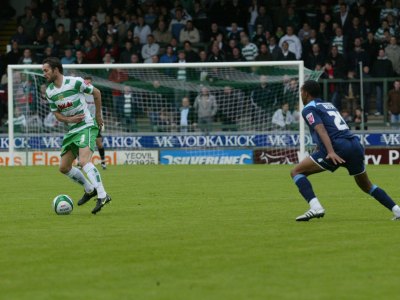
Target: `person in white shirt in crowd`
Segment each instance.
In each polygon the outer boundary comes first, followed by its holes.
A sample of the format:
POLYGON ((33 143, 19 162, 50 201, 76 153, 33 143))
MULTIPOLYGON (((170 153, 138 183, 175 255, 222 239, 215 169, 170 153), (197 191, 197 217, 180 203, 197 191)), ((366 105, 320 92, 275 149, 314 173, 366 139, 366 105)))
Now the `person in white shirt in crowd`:
POLYGON ((291 124, 292 124, 293 120, 292 114, 291 113, 289 109, 289 105, 288 102, 284 102, 281 107, 274 112, 272 119, 272 123, 275 128, 283 130, 288 129, 291 124))
POLYGON ((286 29, 286 33, 279 41, 279 47, 283 48, 282 47, 283 42, 287 42, 289 46, 289 51, 295 53, 296 58, 298 61, 301 57, 302 53, 302 45, 300 40, 294 33, 293 27, 289 25, 286 29))

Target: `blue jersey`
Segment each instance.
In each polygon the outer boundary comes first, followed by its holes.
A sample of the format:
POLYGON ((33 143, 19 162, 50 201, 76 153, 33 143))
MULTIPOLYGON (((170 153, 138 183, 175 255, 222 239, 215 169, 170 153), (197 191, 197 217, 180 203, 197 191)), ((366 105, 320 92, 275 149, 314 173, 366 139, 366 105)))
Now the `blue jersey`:
POLYGON ((353 134, 339 112, 333 104, 328 102, 325 102, 321 99, 315 99, 307 104, 302 111, 302 115, 306 123, 309 127, 312 138, 319 148, 326 151, 325 147, 317 134, 314 129, 316 125, 323 124, 330 138, 333 145, 335 145, 338 139, 347 139, 355 137, 353 134))

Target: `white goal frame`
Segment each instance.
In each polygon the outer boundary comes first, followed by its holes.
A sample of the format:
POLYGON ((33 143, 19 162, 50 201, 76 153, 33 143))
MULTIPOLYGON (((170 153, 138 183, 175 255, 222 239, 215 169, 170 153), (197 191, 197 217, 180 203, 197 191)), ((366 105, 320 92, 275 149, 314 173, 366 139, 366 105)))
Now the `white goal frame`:
MULTIPOLYGON (((304 84, 305 74, 304 62, 301 60, 299 61, 276 61, 254 62, 230 62, 208 63, 185 63, 183 67, 192 68, 200 68, 204 67, 208 68, 217 67, 246 67, 291 66, 295 66, 298 68, 299 100, 299 111, 302 111, 303 105, 301 98, 300 87, 304 84)), ((37 64, 33 65, 8 65, 7 71, 8 73, 8 125, 9 149, 10 165, 14 166, 14 155, 15 149, 14 136, 14 128, 13 123, 14 119, 13 82, 13 72, 19 70, 41 70, 42 66, 41 64, 37 64)), ((129 68, 140 69, 161 69, 168 68, 175 69, 182 68, 182 64, 176 63, 160 63, 156 64, 112 64, 112 68, 131 69, 129 68)), ((299 124, 299 160, 302 160, 306 156, 305 145, 305 125, 304 120, 300 117, 299 124)), ((103 69, 108 67, 111 65, 99 64, 87 64, 77 65, 74 64, 70 65, 63 65, 63 69, 79 69, 83 70, 88 69, 103 69)))

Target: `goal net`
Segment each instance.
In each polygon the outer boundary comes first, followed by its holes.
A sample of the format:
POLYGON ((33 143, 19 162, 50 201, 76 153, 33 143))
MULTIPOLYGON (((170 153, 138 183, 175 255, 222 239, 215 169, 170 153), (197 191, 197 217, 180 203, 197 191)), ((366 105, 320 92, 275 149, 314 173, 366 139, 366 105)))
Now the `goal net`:
MULTIPOLYGON (((203 164, 257 163, 295 163, 304 154, 306 144, 303 123, 299 114, 302 105, 299 95, 299 86, 307 79, 319 79, 320 73, 305 69, 302 61, 285 62, 137 64, 64 65, 64 75, 90 78, 94 86, 100 89, 102 96, 104 122, 103 140, 106 150, 117 152, 125 151, 154 150, 158 155, 158 162, 166 164, 193 163, 203 164)), ((46 163, 46 152, 59 151, 63 135, 66 131, 65 124, 58 122, 50 111, 44 94, 47 84, 42 74, 41 65, 11 65, 9 69, 9 126, 2 129, 8 136, 8 158, 11 164, 35 164, 46 163)), ((87 100, 89 106, 93 100, 88 95, 87 100)))

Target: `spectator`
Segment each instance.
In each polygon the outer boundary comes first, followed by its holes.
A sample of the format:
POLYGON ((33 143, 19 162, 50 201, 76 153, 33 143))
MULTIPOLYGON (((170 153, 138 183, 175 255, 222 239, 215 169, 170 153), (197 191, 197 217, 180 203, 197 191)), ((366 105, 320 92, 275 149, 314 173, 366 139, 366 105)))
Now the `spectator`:
POLYGON ((325 56, 321 53, 319 44, 316 43, 312 45, 312 49, 310 54, 309 52, 304 63, 307 68, 312 70, 316 70, 317 68, 317 66, 323 66, 325 62, 325 56))
POLYGON ((346 3, 342 2, 339 6, 339 11, 336 15, 335 13, 334 21, 339 24, 340 28, 344 29, 343 30, 343 33, 347 35, 351 27, 352 21, 352 15, 350 14, 346 3))
POLYGON ((167 27, 165 21, 161 20, 158 23, 157 27, 153 32, 153 33, 155 40, 157 43, 166 45, 167 44, 171 41, 172 37, 172 33, 171 32, 167 27))
POLYGON ((41 13, 41 17, 38 23, 37 24, 37 28, 40 27, 44 27, 45 31, 49 33, 53 33, 55 31, 55 27, 53 21, 49 16, 48 12, 44 11, 41 13))
POLYGON ((319 49, 321 52, 321 46, 322 42, 318 37, 317 32, 315 29, 311 29, 309 35, 306 39, 303 40, 302 45, 302 54, 303 60, 306 60, 308 55, 312 52, 312 48, 314 44, 318 44, 319 45, 319 49))
MULTIPOLYGON (((241 51, 238 47, 236 47, 232 49, 232 52, 227 55, 226 61, 235 62, 240 62, 245 61, 244 57, 242 56, 241 51)), ((261 61, 259 60, 265 56, 259 54, 256 58, 256 61, 261 61)), ((266 51, 268 51, 267 49, 266 51)), ((266 48, 266 45, 265 46, 266 48)))
MULTIPOLYGON (((372 66, 371 74, 373 78, 378 78, 393 77, 393 68, 392 63, 387 57, 384 49, 380 49, 378 53, 377 59, 372 66)), ((376 94, 376 110, 375 115, 380 116, 383 112, 383 82, 381 81, 375 84, 376 94)))
MULTIPOLYGON (((114 88, 112 91, 112 100, 114 112, 117 119, 122 118, 123 118, 124 114, 124 107, 125 99, 123 95, 122 89, 118 87, 119 88, 114 88)), ((112 69, 108 77, 108 80, 120 84, 125 82, 129 79, 128 74, 125 70, 123 70, 118 68, 116 69, 112 69)))
POLYGON ((59 11, 59 18, 58 16, 55 20, 55 24, 57 25, 57 29, 59 25, 62 24, 64 27, 65 32, 69 33, 71 30, 71 20, 68 16, 67 11, 65 8, 61 8, 59 11))
MULTIPOLYGON (((358 107, 354 110, 353 118, 352 116, 352 122, 353 122, 355 126, 354 129, 357 130, 366 130, 367 128, 364 124, 364 128, 362 128, 362 121, 363 123, 362 116, 362 108, 358 107)), ((364 113, 364 123, 368 122, 367 121, 367 114, 364 113)))
POLYGON ((284 41, 281 46, 282 51, 281 54, 279 58, 280 61, 291 61, 296 60, 296 54, 293 52, 289 50, 289 45, 287 41, 284 41))
POLYGON ((25 16, 22 17, 20 21, 20 25, 24 28, 25 33, 28 37, 28 39, 33 40, 35 37, 36 28, 38 21, 36 17, 32 14, 32 9, 31 11, 30 7, 26 7, 25 10, 25 16))
POLYGON ((223 53, 216 44, 213 44, 211 48, 211 50, 208 57, 208 62, 223 62, 225 61, 225 57, 223 53))
POLYGON ((197 52, 192 49, 192 46, 190 41, 185 41, 183 46, 184 48, 186 62, 197 62, 199 61, 199 57, 197 53, 197 52))
POLYGON ((240 41, 240 34, 243 30, 243 28, 238 26, 236 22, 232 22, 230 27, 228 27, 226 28, 227 32, 227 39, 229 40, 233 39, 237 41, 240 41))
POLYGON ((79 20, 75 23, 74 29, 71 31, 70 36, 71 40, 79 39, 81 42, 82 43, 88 36, 88 32, 84 25, 83 21, 79 20))
POLYGON ((205 40, 206 42, 211 41, 217 40, 216 39, 219 34, 225 35, 224 34, 222 30, 221 30, 216 22, 212 22, 214 23, 211 23, 210 30, 207 35, 207 38, 205 40))
POLYGON ((196 126, 195 119, 194 109, 190 104, 189 98, 186 95, 182 100, 182 104, 179 110, 179 119, 180 131, 182 132, 186 132, 193 131, 194 127, 196 126))
POLYGON ((175 12, 175 16, 171 21, 169 25, 169 30, 172 34, 173 37, 179 40, 181 30, 185 27, 187 20, 183 18, 183 14, 182 9, 176 9, 175 12))
POLYGON ((371 78, 370 71, 370 67, 368 66, 364 66, 363 69, 363 79, 364 79, 362 87, 363 87, 364 102, 364 106, 362 107, 361 107, 366 114, 370 113, 369 112, 369 106, 371 101, 372 89, 372 83, 368 81, 367 80, 371 78))
POLYGON ((256 26, 256 31, 251 41, 259 48, 262 43, 266 43, 267 41, 265 34, 265 32, 261 24, 256 26))
POLYGON ((159 54, 160 48, 158 44, 154 42, 154 36, 151 34, 149 34, 147 38, 147 43, 143 45, 141 52, 142 57, 144 61, 144 63, 151 63, 152 61, 152 56, 157 55, 159 54))
POLYGON ((119 62, 122 63, 130 63, 130 60, 131 56, 134 52, 132 46, 132 42, 130 41, 126 41, 125 43, 125 47, 120 56, 120 58, 119 62))
POLYGON ((278 129, 282 130, 289 129, 290 125, 292 124, 293 120, 291 113, 289 109, 289 104, 286 102, 284 102, 281 107, 275 111, 272 117, 272 123, 275 128, 278 129))
POLYGON ((254 61, 258 54, 258 49, 256 45, 252 43, 250 43, 248 36, 244 34, 241 38, 242 50, 241 49, 242 54, 246 61, 254 61))
POLYGON ((167 45, 165 53, 160 57, 160 63, 173 63, 177 61, 177 57, 174 53, 173 49, 171 45, 167 45))
MULTIPOLYGON (((341 93, 340 85, 332 82, 330 82, 328 86, 329 100, 334 106, 338 108, 340 111, 342 107, 341 102, 341 97, 340 93, 341 93)), ((333 62, 329 60, 328 59, 325 63, 324 68, 323 66, 324 73, 322 77, 328 79, 332 79, 341 78, 343 75, 340 73, 338 74, 339 71, 338 68, 335 68, 333 62)))
POLYGON ((116 35, 116 40, 120 43, 122 43, 126 35, 128 29, 126 25, 123 21, 120 15, 116 14, 113 16, 114 28, 117 32, 116 35))
POLYGON ((360 19, 357 17, 353 17, 351 26, 349 29, 348 34, 346 34, 347 37, 349 41, 354 41, 355 38, 360 38, 362 41, 366 39, 367 37, 367 32, 364 26, 360 24, 360 19))
POLYGON ((344 36, 343 33, 343 31, 341 27, 337 27, 335 30, 335 34, 332 39, 331 42, 331 44, 336 46, 340 54, 344 54, 346 52, 347 48, 347 41, 344 36))
POLYGON ((269 84, 268 83, 268 79, 266 75, 261 75, 259 78, 259 82, 260 82, 259 86, 252 91, 251 90, 250 97, 252 105, 256 108, 259 108, 263 110, 270 110, 270 108, 274 106, 276 101, 275 96, 269 84))
POLYGON ((14 41, 21 45, 26 45, 30 44, 31 41, 28 35, 24 32, 24 27, 21 25, 19 25, 18 24, 16 33, 12 35, 11 40, 12 43, 14 41))
POLYGON ((359 63, 361 62, 363 66, 368 66, 370 62, 369 59, 367 52, 362 48, 362 42, 361 38, 358 37, 354 39, 354 47, 348 54, 347 60, 349 69, 354 70, 359 70, 359 63))
POLYGON ((207 87, 203 86, 200 93, 196 98, 194 104, 194 108, 197 114, 198 125, 201 131, 207 134, 212 130, 214 117, 216 114, 218 109, 216 101, 215 96, 211 95, 207 87))
POLYGON ((200 36, 199 32, 197 28, 193 27, 193 23, 191 20, 187 20, 187 21, 184 28, 181 29, 179 36, 179 41, 182 43, 186 41, 190 41, 192 43, 199 43, 200 41, 200 36))
POLYGON ((19 64, 34 64, 38 63, 37 59, 36 58, 32 53, 31 49, 27 48, 23 51, 23 53, 22 57, 19 58, 18 63, 19 64))
POLYGON ((336 45, 332 45, 327 59, 332 63, 332 67, 334 68, 335 78, 344 78, 347 72, 347 67, 345 59, 343 55, 339 53, 338 48, 336 45))
POLYGON ((86 64, 87 62, 85 58, 85 56, 83 50, 77 50, 75 53, 75 58, 76 56, 75 63, 76 64, 86 64))
POLYGON ((291 26, 293 30, 293 32, 297 32, 300 28, 300 18, 299 16, 292 5, 291 5, 287 7, 287 12, 284 24, 286 27, 291 26))
POLYGON ((368 32, 367 35, 367 39, 365 43, 364 42, 363 47, 367 53, 369 60, 371 66, 372 66, 378 54, 379 47, 379 43, 375 41, 374 33, 372 32, 368 32))
POLYGON ((327 29, 327 25, 324 21, 319 24, 319 28, 317 34, 317 38, 320 43, 320 47, 322 52, 327 52, 330 46, 331 38, 329 30, 327 29))
POLYGON ((395 30, 394 32, 393 28, 389 27, 388 21, 385 19, 381 21, 381 25, 376 31, 374 37, 377 42, 381 44, 385 42, 385 38, 386 38, 385 32, 387 32, 390 34, 388 35, 394 36, 395 34, 395 30))
POLYGON ((61 63, 64 64, 75 64, 76 60, 76 59, 73 55, 72 49, 70 48, 66 48, 64 51, 64 55, 61 59, 61 63))
POLYGON ((255 26, 261 25, 264 30, 267 31, 272 32, 273 30, 273 23, 271 17, 268 15, 266 11, 266 7, 263 5, 262 4, 259 8, 258 15, 255 20, 255 26))
POLYGON ((266 43, 261 43, 259 49, 259 53, 256 58, 255 60, 258 61, 270 61, 272 60, 272 56, 269 51, 269 49, 266 43))
POLYGON ((271 36, 268 41, 269 41, 269 45, 268 46, 269 52, 271 55, 273 61, 278 61, 281 53, 281 49, 277 43, 276 37, 275 36, 271 36))
POLYGON ((17 65, 20 58, 22 55, 22 53, 19 47, 18 42, 14 41, 12 42, 11 43, 11 51, 7 52, 5 59, 7 65, 17 65))
POLYGON ((258 2, 257 0, 252 0, 251 3, 251 4, 248 9, 249 16, 248 29, 249 36, 253 36, 253 34, 255 30, 256 23, 255 22, 258 16, 258 11, 259 7, 258 2))
POLYGON ((193 24, 199 31, 204 33, 207 30, 209 22, 207 11, 205 10, 201 1, 195 1, 194 6, 193 20, 193 24))
POLYGON ((393 8, 393 4, 391 0, 386 0, 383 9, 382 7, 379 14, 379 18, 381 21, 387 18, 387 17, 390 13, 392 16, 398 16, 399 14, 399 9, 397 8, 393 8))
POLYGON ((102 47, 101 46, 100 53, 101 57, 104 57, 105 53, 110 53, 112 57, 116 60, 120 59, 119 58, 120 52, 118 44, 117 44, 112 36, 113 35, 107 35, 106 40, 102 47))
POLYGON ((390 39, 390 42, 388 46, 386 46, 385 51, 388 58, 392 63, 393 68, 395 73, 398 75, 400 75, 400 47, 397 43, 397 41, 396 37, 392 36, 390 39))
POLYGON ((302 27, 299 31, 298 33, 298 37, 302 43, 306 42, 310 37, 311 33, 311 28, 308 22, 304 22, 302 27))
POLYGON ((294 53, 297 60, 301 59, 302 51, 302 46, 299 38, 295 35, 293 30, 294 30, 293 26, 289 25, 286 29, 286 35, 283 36, 279 41, 279 47, 283 48, 282 47, 283 42, 287 42, 289 47, 288 50, 294 53))
POLYGON ((240 28, 245 28, 247 21, 246 7, 241 3, 244 1, 234 0, 228 2, 225 13, 228 17, 229 23, 236 22, 240 28))
POLYGON ((393 89, 391 89, 388 93, 388 111, 390 115, 390 119, 391 125, 397 128, 399 128, 400 124, 400 80, 396 80, 393 85, 393 89))
POLYGON ((129 132, 136 131, 136 112, 134 95, 131 87, 126 85, 124 88, 123 99, 124 97, 123 108, 123 112, 122 119, 123 127, 126 132, 129 132))
POLYGON ((68 45, 70 44, 70 40, 69 33, 65 31, 65 28, 63 24, 61 23, 57 26, 57 30, 53 35, 53 36, 55 43, 58 47, 63 48, 68 45))
POLYGON ((138 16, 138 21, 135 27, 134 28, 134 36, 138 36, 142 45, 146 43, 147 41, 147 37, 150 33, 151 35, 151 30, 150 26, 144 23, 144 19, 143 16, 138 16))
POLYGON ((42 46, 46 44, 47 42, 47 33, 45 31, 44 27, 39 27, 37 30, 35 38, 33 42, 33 45, 38 46, 42 46))
POLYGON ((91 40, 90 39, 86 39, 84 42, 82 49, 83 52, 85 57, 85 61, 88 63, 99 63, 100 61, 100 52, 98 47, 94 47, 91 40))

